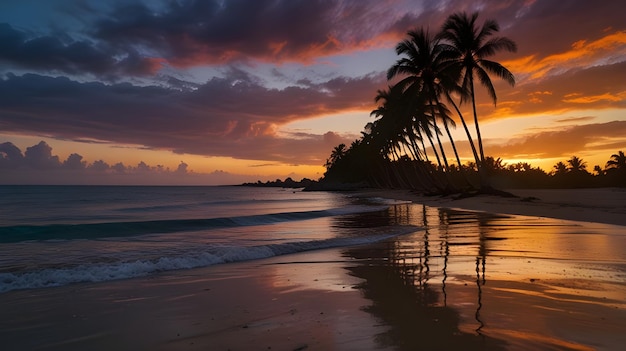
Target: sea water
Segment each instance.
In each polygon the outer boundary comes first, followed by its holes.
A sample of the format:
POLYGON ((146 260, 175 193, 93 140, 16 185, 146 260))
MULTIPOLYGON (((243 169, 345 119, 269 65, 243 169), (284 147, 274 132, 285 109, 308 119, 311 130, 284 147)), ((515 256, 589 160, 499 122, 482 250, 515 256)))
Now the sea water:
POLYGON ((230 186, 183 187, 121 186, 0 186, 0 293, 18 289, 43 288, 82 282, 97 282, 151 275, 161 272, 264 258, 310 250, 370 243, 415 231, 414 226, 387 223, 350 231, 337 224, 347 215, 385 211, 394 203, 380 199, 357 199, 340 193, 320 192, 306 192, 296 189, 230 186))

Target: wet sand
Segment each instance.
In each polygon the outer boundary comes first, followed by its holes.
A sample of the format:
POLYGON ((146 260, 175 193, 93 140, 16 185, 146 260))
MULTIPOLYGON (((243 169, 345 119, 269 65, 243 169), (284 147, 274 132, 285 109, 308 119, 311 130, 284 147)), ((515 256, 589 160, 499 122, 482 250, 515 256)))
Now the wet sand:
MULTIPOLYGON (((545 212, 566 198, 553 191, 554 200, 526 193, 541 200, 500 199, 488 197, 463 200, 425 199, 442 208, 413 204, 400 204, 377 216, 345 216, 334 225, 352 228, 359 225, 408 224, 425 228, 378 244, 309 252, 261 260, 166 273, 152 277, 100 283, 79 284, 56 288, 14 291, 0 295, 0 340, 3 350, 108 350, 114 349, 187 350, 457 350, 617 350, 626 343, 626 226, 613 224, 615 217, 601 204, 588 210, 588 203, 568 203, 571 208, 607 213, 606 217, 587 214, 585 223, 556 218, 565 214, 545 212), (528 216, 499 215, 477 211, 493 205, 501 212, 525 211, 528 216)), ((409 192, 367 192, 361 195, 421 201, 409 192)), ((593 195, 608 202, 607 192, 593 195)), ((582 192, 589 200, 591 192, 582 192)))
POLYGON ((344 263, 337 261, 341 254, 335 250, 325 250, 250 262, 236 263, 164 274, 156 277, 124 280, 102 283, 89 283, 56 288, 9 292, 1 296, 2 315, 0 337, 4 350, 271 350, 326 349, 372 349, 375 344, 372 337, 383 330, 372 316, 362 310, 368 303, 354 287, 361 281, 345 273, 344 263))

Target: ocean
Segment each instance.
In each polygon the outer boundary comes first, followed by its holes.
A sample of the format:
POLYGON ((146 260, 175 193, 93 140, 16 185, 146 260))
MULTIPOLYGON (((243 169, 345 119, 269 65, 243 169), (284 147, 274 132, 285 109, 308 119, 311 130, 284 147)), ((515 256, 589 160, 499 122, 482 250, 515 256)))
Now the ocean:
POLYGON ((232 186, 214 187, 52 186, 0 186, 0 339, 5 350, 39 349, 68 350, 150 349, 171 350, 193 347, 208 349, 301 349, 305 346, 315 349, 464 349, 471 350, 582 349, 614 350, 626 344, 626 226, 538 217, 499 214, 438 207, 373 197, 383 191, 365 193, 307 192, 292 189, 232 186), (359 340, 371 347, 356 347, 359 340))
POLYGON ((182 187, 136 186, 0 186, 0 293, 21 289, 46 288, 82 282, 100 282, 153 275, 166 271, 188 269, 263 258, 325 248, 342 247, 371 243, 417 231, 416 226, 391 220, 387 214, 389 207, 402 203, 378 198, 363 199, 332 192, 306 192, 296 189, 233 186, 182 187))

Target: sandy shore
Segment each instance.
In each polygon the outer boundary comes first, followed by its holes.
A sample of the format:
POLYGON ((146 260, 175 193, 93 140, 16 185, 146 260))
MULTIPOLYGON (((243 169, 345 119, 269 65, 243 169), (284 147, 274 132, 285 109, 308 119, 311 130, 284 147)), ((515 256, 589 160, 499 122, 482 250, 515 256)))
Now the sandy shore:
POLYGON ((363 310, 372 303, 363 297, 356 288, 363 280, 347 274, 346 267, 348 263, 338 250, 323 250, 256 261, 229 264, 163 274, 157 277, 133 279, 101 283, 89 283, 56 288, 9 292, 0 296, 0 307, 3 317, 0 321, 0 339, 3 350, 295 350, 376 349, 375 337, 385 330, 376 319, 363 310))
POLYGON ((599 188, 597 189, 511 189, 507 191, 519 197, 509 198, 484 195, 460 199, 456 199, 452 196, 445 197, 437 196, 423 196, 404 190, 365 190, 357 193, 361 196, 375 196, 410 201, 421 204, 438 207, 455 208, 487 212, 542 217, 611 224, 626 226, 626 188, 599 188))
POLYGON ((626 239, 625 216, 626 193, 623 189, 575 190, 512 190, 519 198, 478 197, 460 200, 417 196, 403 191, 368 191, 357 195, 409 200, 434 207, 403 205, 393 210, 391 220, 425 227, 415 232, 376 244, 309 252, 253 261, 164 273, 158 276, 100 283, 86 283, 46 289, 13 291, 0 295, 0 343, 5 350, 444 350, 618 350, 626 343, 626 239), (458 208, 532 216, 520 217, 454 210, 458 208), (553 220, 547 217, 582 220, 588 223, 553 220))

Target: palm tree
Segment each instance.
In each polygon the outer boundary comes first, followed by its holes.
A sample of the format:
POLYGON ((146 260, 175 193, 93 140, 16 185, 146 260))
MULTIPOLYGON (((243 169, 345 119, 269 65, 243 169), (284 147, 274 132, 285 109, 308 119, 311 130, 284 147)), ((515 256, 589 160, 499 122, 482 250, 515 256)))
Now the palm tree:
POLYGON ((612 169, 622 170, 626 170, 626 156, 623 151, 618 151, 618 153, 614 154, 611 155, 611 159, 606 163, 606 167, 605 167, 607 170, 612 169))
POLYGON ((447 68, 446 66, 439 77, 438 83, 441 88, 441 91, 448 102, 452 105, 458 116, 461 122, 467 137, 475 162, 479 162, 480 160, 470 131, 463 115, 459 107, 452 97, 452 94, 457 94, 460 96, 469 96, 469 93, 458 84, 458 78, 460 75, 455 69, 455 67, 449 65, 447 68))
POLYGON ((341 143, 332 150, 330 157, 326 162, 325 165, 326 168, 329 169, 345 156, 346 150, 346 145, 342 143, 341 143))
POLYGON ((382 104, 376 109, 369 114, 386 120, 382 122, 391 131, 386 136, 392 144, 397 144, 397 146, 405 143, 414 159, 421 159, 422 152, 419 148, 417 142, 422 136, 414 130, 413 122, 406 99, 401 90, 396 87, 390 87, 385 90, 378 90, 375 101, 382 104))
POLYGON ((493 172, 493 173, 501 171, 506 169, 506 165, 500 157, 496 159, 492 157, 488 156, 489 157, 486 157, 483 165, 487 171, 493 172))
POLYGON ((595 171, 598 176, 601 176, 605 174, 605 171, 600 167, 602 166, 596 165, 594 167, 594 173, 595 171))
POLYGON ((566 161, 569 165, 568 170, 571 172, 586 172, 587 163, 581 159, 576 156, 571 156, 573 157, 566 161))
POLYGON ((560 161, 558 163, 553 166, 555 175, 567 173, 568 169, 567 165, 564 163, 560 161))
POLYGON ((460 168, 461 164, 455 144, 449 129, 449 125, 455 125, 449 114, 447 108, 440 102, 441 88, 439 84, 441 73, 446 64, 441 55, 441 46, 438 41, 422 28, 408 32, 409 38, 402 41, 396 46, 396 54, 403 56, 387 71, 387 78, 391 79, 400 75, 404 76, 396 85, 411 98, 422 98, 427 103, 427 107, 430 111, 430 117, 446 170, 449 168, 443 147, 439 137, 439 129, 437 125, 437 118, 441 119, 460 168))
POLYGON ((478 17, 477 11, 470 16, 464 12, 454 14, 448 17, 443 26, 439 37, 447 42, 443 48, 446 57, 450 59, 460 75, 461 85, 465 90, 469 92, 469 96, 461 95, 462 101, 469 98, 471 101, 480 154, 480 163, 484 162, 485 158, 476 109, 475 89, 474 84, 475 76, 486 89, 495 104, 497 100, 495 89, 489 75, 491 73, 504 80, 511 85, 515 85, 515 79, 512 73, 500 64, 486 58, 502 50, 513 52, 517 50, 516 44, 511 40, 505 37, 490 37, 499 30, 499 24, 494 20, 486 20, 480 28, 476 22, 478 17))
POLYGON ((395 163, 389 163, 397 184, 408 184, 414 188, 417 182, 422 187, 431 187, 433 182, 426 166, 429 162, 424 143, 424 134, 428 138, 439 164, 441 165, 439 156, 432 140, 430 119, 424 117, 423 99, 410 99, 397 84, 385 90, 379 90, 375 100, 380 103, 377 109, 373 110, 370 115, 380 118, 366 125, 366 129, 370 131, 371 139, 387 160, 395 163), (413 169, 417 178, 408 174, 407 167, 413 169), (414 160, 418 162, 405 162, 414 160), (426 162, 422 161, 425 157, 426 162))

